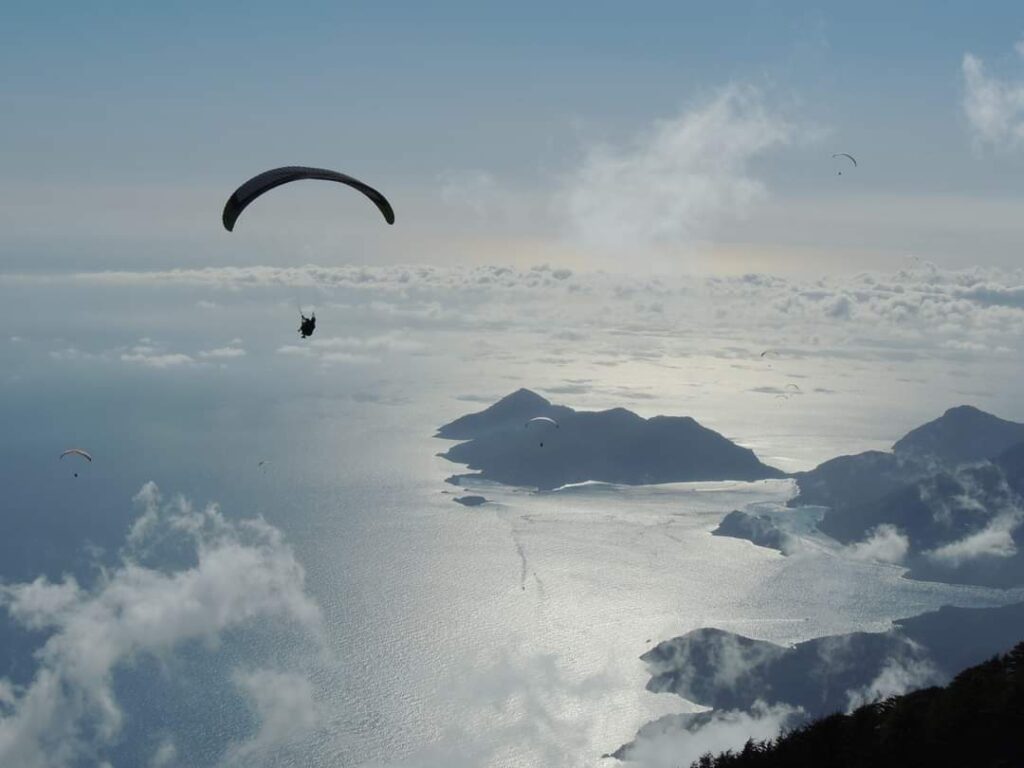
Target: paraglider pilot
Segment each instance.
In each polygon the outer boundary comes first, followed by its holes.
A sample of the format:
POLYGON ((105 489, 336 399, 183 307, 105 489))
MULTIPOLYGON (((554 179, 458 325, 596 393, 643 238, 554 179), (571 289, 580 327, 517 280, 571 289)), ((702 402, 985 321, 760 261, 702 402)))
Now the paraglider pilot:
POLYGON ((307 338, 313 334, 315 329, 316 323, 315 312, 313 312, 309 318, 305 317, 300 311, 301 321, 299 331, 301 338, 307 338))

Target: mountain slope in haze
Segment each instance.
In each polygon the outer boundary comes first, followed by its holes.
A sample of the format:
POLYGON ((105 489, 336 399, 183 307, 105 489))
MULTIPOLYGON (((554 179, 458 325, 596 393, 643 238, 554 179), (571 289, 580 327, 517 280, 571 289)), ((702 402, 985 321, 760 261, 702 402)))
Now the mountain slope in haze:
POLYGON ((1010 587, 1024 584, 1024 442, 993 459, 941 470, 888 493, 880 498, 858 505, 829 509, 817 526, 821 531, 843 543, 864 546, 884 530, 904 541, 906 554, 900 562, 909 568, 908 578, 995 587, 1010 587))
POLYGON ((837 509, 854 507, 877 499, 927 474, 927 468, 916 461, 906 459, 883 451, 869 451, 860 454, 840 456, 822 463, 812 470, 794 473, 793 477, 797 482, 799 493, 789 501, 789 506, 821 506, 837 509))
MULTIPOLYGON (((635 740, 616 751, 612 756, 627 760, 651 753, 664 754, 682 739, 700 738, 702 729, 726 722, 761 717, 768 708, 786 714, 780 724, 791 729, 811 719, 847 711, 881 698, 947 682, 960 670, 1013 647, 1024 635, 1024 603, 990 608, 944 608, 895 622, 891 630, 878 633, 861 632, 813 639, 787 647, 712 628, 699 629, 659 644, 642 656, 651 675, 647 690, 674 693, 691 702, 713 708, 703 713, 664 716, 641 728, 635 740)), ((817 765, 832 765, 826 759, 817 765)))
POLYGON ((590 413, 555 405, 530 390, 520 389, 480 412, 461 417, 439 428, 437 437, 466 440, 440 455, 479 471, 477 477, 510 485, 551 489, 576 482, 599 481, 631 485, 691 481, 733 480, 745 481, 785 477, 783 472, 760 462, 751 450, 741 447, 690 418, 658 416, 647 419, 623 408, 590 413), (527 422, 538 415, 556 419, 558 426, 545 422, 527 422))
POLYGON ((994 458, 1017 444, 1024 442, 1024 424, 1007 421, 968 405, 962 405, 948 410, 939 418, 913 430, 893 445, 893 453, 906 459, 927 462, 937 462, 946 467, 953 467, 965 463, 994 458))
POLYGON ((1024 585, 1024 424, 1004 420, 968 405, 948 409, 941 417, 915 429, 896 442, 891 453, 875 451, 833 459, 808 472, 794 474, 800 493, 788 502, 791 507, 812 505, 828 507, 816 527, 842 544, 857 546, 859 555, 888 551, 887 561, 907 566, 909 578, 996 587, 1024 585))
POLYGON ((834 714, 772 740, 758 743, 748 742, 741 752, 728 752, 715 757, 707 755, 692 764, 692 768, 816 768, 910 768, 917 765, 932 768, 1007 768, 1024 764, 1024 643, 1019 643, 1008 653, 960 672, 946 688, 933 687, 867 704, 848 714, 834 714))
POLYGON ((827 461, 810 471, 794 473, 800 493, 790 501, 790 506, 812 505, 829 507, 836 511, 859 506, 875 500, 942 469, 954 469, 962 464, 996 458, 1018 443, 1024 443, 1024 424, 1004 420, 973 407, 962 405, 947 410, 941 417, 911 431, 894 444, 892 452, 872 451, 850 456, 843 456, 827 461))
POLYGON ((813 639, 786 647, 713 628, 699 629, 659 644, 642 656, 652 676, 646 688, 654 692, 672 692, 692 702, 717 709, 752 711, 758 702, 799 707, 810 717, 846 710, 859 697, 870 697, 872 688, 887 675, 893 679, 916 680, 916 687, 943 682, 967 665, 1008 649, 1024 635, 1024 602, 1004 607, 974 609, 949 607, 895 622, 892 631, 877 633, 861 632, 813 639))

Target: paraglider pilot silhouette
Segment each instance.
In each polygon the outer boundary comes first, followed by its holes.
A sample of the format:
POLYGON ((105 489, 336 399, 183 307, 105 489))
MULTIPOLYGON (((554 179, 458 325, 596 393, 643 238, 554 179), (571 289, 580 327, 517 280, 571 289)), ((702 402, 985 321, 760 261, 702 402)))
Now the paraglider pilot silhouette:
POLYGON ((301 322, 298 331, 302 338, 307 338, 313 334, 315 330, 316 324, 315 312, 312 312, 310 317, 307 318, 300 309, 301 322))

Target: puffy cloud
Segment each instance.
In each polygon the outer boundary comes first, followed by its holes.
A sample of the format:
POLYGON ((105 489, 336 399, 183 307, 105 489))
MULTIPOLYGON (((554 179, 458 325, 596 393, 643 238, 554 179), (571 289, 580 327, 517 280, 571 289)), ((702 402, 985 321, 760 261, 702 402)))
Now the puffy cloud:
POLYGON ((344 363, 358 365, 375 364, 381 362, 381 356, 393 352, 407 353, 422 349, 423 345, 402 334, 390 333, 364 337, 327 337, 313 339, 302 345, 283 345, 276 350, 278 354, 314 358, 325 364, 344 363))
POLYGON ((310 344, 313 348, 334 351, 367 352, 414 351, 420 349, 422 345, 399 334, 392 333, 361 338, 355 337, 327 337, 313 340, 310 344))
POLYGON ((494 210, 495 207, 502 204, 502 194, 493 175, 480 169, 459 171, 445 171, 438 175, 439 191, 441 198, 446 205, 470 210, 476 215, 481 216, 494 210))
POLYGON ((898 564, 904 562, 910 546, 908 537, 900 532, 894 525, 884 524, 873 529, 865 540, 849 546, 847 550, 854 559, 898 564))
POLYGON ((861 706, 929 686, 944 683, 944 675, 930 662, 926 659, 892 656, 873 681, 862 688, 848 691, 848 712, 861 706))
POLYGON ((1021 522, 1019 514, 1003 514, 995 518, 983 529, 958 540, 924 553, 927 558, 937 564, 952 567, 958 567, 963 564, 981 558, 1008 558, 1017 554, 1017 548, 1012 534, 1021 522))
POLYGON ((1024 286, 1018 285, 1009 286, 994 284, 982 283, 956 289, 952 294, 957 298, 963 298, 984 306, 1001 306, 1019 308, 1024 308, 1024 286))
POLYGON ((190 356, 183 353, 161 353, 153 351, 152 348, 135 347, 131 351, 120 354, 120 360, 124 362, 133 363, 153 368, 162 369, 192 365, 196 361, 190 356))
POLYGON ((223 761, 224 766, 241 765, 252 765, 254 755, 263 755, 281 747, 307 739, 312 731, 321 723, 322 715, 315 699, 313 686, 307 678, 301 675, 273 670, 260 669, 246 672, 236 672, 234 682, 250 703, 260 723, 257 733, 245 742, 232 746, 223 761))
POLYGON ((198 353, 199 357, 209 359, 226 359, 242 357, 247 354, 246 350, 237 346, 226 346, 207 350, 203 350, 198 353))
POLYGON ((174 742, 170 740, 164 740, 158 747, 151 758, 149 764, 149 768, 168 768, 174 765, 178 759, 178 753, 174 742))
POLYGON ((100 360, 105 359, 104 355, 87 352, 74 347, 66 347, 56 350, 51 350, 48 355, 52 360, 64 362, 76 362, 100 360))
POLYGON ((761 94, 752 87, 729 86, 708 103, 667 120, 660 121, 625 147, 596 146, 589 149, 580 167, 569 178, 560 199, 574 233, 588 244, 613 247, 632 246, 661 242, 685 242, 706 236, 722 221, 738 215, 765 195, 765 185, 750 172, 751 160, 792 140, 793 127, 767 109, 761 94))
POLYGON ((988 74, 981 59, 967 52, 963 58, 961 67, 965 88, 963 108, 975 141, 981 144, 1004 148, 1016 149, 1024 144, 1024 82, 1014 82, 1001 80, 988 74))
MULTIPOLYGON (((229 522, 213 504, 198 510, 182 497, 165 503, 156 486, 150 483, 135 498, 144 511, 132 531, 119 564, 105 571, 93 586, 81 586, 70 576, 55 584, 42 577, 30 583, 5 585, 0 592, 0 602, 14 621, 32 631, 45 631, 48 636, 36 653, 39 664, 31 680, 21 687, 0 679, 0 763, 31 768, 70 766, 86 761, 102 764, 101 755, 117 741, 126 721, 112 685, 115 671, 142 656, 166 657, 190 640, 218 641, 225 632, 276 617, 286 618, 313 636, 319 633, 320 611, 305 593, 303 570, 277 530, 258 519, 229 522), (179 553, 190 550, 189 564, 173 569, 154 557, 169 548, 179 553)), ((263 749, 280 733, 280 714, 273 706, 254 694, 257 714, 265 718, 253 743, 263 749)), ((304 701, 294 680, 290 677, 282 695, 294 704, 304 701)), ((173 745, 161 745, 152 759, 155 766, 173 759, 173 745)), ((240 678, 243 689, 272 679, 267 674, 240 678)))
POLYGON ((627 751, 627 764, 634 764, 648 768, 675 768, 689 765, 707 753, 717 754, 729 750, 739 750, 749 740, 761 741, 775 738, 786 727, 802 714, 802 710, 784 705, 768 705, 758 700, 749 712, 737 711, 714 711, 705 716, 682 716, 682 725, 679 717, 668 717, 645 726, 627 751))

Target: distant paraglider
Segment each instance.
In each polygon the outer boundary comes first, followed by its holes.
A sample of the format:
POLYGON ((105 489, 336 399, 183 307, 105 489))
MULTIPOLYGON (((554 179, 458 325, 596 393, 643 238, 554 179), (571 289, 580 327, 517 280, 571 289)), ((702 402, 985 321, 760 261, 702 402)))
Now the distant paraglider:
MULTIPOLYGON (((534 429, 541 427, 542 425, 546 425, 546 429, 550 429, 552 426, 556 429, 560 428, 559 423, 553 418, 545 416, 539 416, 528 419, 523 428, 530 429, 532 425, 534 429)), ((539 447, 543 448, 545 444, 541 440, 539 447)))
POLYGON ((316 322, 315 312, 311 313, 311 316, 307 318, 300 310, 300 314, 301 320, 298 332, 303 339, 310 337, 315 332, 316 322))
MULTIPOLYGON (((67 456, 77 456, 82 458, 91 463, 93 460, 92 456, 87 452, 78 448, 72 448, 61 453, 59 458, 62 460, 67 456)), ((74 472, 73 474, 76 479, 78 476, 78 472, 74 472)))
POLYGON ((309 179, 332 181, 344 184, 358 190, 373 202, 379 210, 388 224, 393 224, 395 220, 394 212, 388 200, 376 189, 348 175, 327 169, 296 166, 289 166, 266 171, 248 180, 232 193, 225 205, 222 216, 222 223, 226 230, 232 231, 239 216, 249 204, 262 195, 274 188, 294 181, 309 179))
MULTIPOLYGON (((851 155, 847 153, 836 153, 832 155, 833 159, 845 158, 852 163, 853 167, 857 167, 858 165, 857 160, 851 155)), ((842 175, 842 169, 837 171, 837 175, 842 175)))

